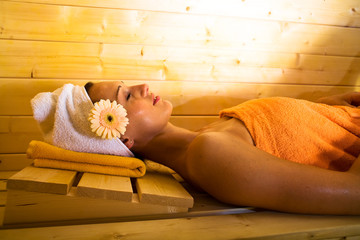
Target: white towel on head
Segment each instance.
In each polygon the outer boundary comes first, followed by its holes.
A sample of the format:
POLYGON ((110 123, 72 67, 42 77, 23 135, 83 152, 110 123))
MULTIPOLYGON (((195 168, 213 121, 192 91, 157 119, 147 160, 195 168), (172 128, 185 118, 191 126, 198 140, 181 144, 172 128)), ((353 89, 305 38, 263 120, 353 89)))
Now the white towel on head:
POLYGON ((121 140, 117 138, 113 139, 103 139, 91 131, 90 123, 88 119, 90 111, 94 106, 84 87, 71 84, 66 84, 62 87, 57 89, 53 92, 45 92, 37 94, 31 101, 34 117, 39 124, 44 137, 44 141, 55 146, 74 151, 81 152, 107 154, 130 157, 134 156, 130 150, 123 144, 121 140))

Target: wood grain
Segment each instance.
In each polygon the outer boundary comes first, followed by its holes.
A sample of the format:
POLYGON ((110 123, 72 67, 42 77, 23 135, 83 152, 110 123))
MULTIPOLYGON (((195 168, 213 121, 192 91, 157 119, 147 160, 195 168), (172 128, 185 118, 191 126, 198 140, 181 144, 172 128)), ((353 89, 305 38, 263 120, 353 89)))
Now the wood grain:
MULTIPOLYGON (((26 2, 41 3, 53 5, 72 6, 82 6, 115 9, 131 9, 160 12, 213 15, 222 16, 231 16, 256 19, 273 20, 281 20, 286 21, 319 24, 360 27, 359 19, 355 17, 360 3, 356 0, 344 0, 340 2, 336 0, 325 1, 319 0, 305 0, 301 1, 283 0, 270 0, 265 2, 261 0, 244 1, 230 0, 225 0, 219 5, 217 1, 210 1, 194 0, 190 2, 184 1, 177 1, 157 0, 157 4, 142 0, 124 0, 120 2, 116 0, 110 0, 104 1, 98 0, 94 1, 84 0, 26 0, 26 2)), ((15 2, 25 2, 25 0, 12 0, 15 2)))
POLYGON ((104 199, 100 199, 77 196, 76 188, 72 188, 68 195, 62 195, 14 190, 8 190, 8 202, 6 206, 4 224, 36 223, 51 221, 80 220, 130 216, 140 216, 158 214, 188 212, 188 208, 167 206, 156 204, 151 204, 139 203, 137 195, 133 195, 132 202, 104 199))
POLYGON ((154 172, 148 172, 144 177, 136 179, 136 185, 139 197, 141 203, 157 204, 164 205, 184 207, 190 208, 194 205, 194 200, 192 196, 182 187, 180 183, 175 180, 170 174, 161 174, 154 172))
POLYGON ((114 176, 88 173, 84 173, 77 187, 77 194, 80 196, 93 198, 108 199, 123 201, 130 202, 132 201, 133 190, 131 184, 130 178, 128 177, 114 176))
MULTIPOLYGON (((289 50, 279 49, 270 43, 271 47, 261 46, 245 50, 233 48, 225 49, 208 47, 204 47, 158 46, 130 45, 103 43, 86 43, 10 40, 0 40, 0 44, 4 47, 0 48, 0 77, 4 78, 9 77, 37 78, 102 79, 166 80, 183 81, 208 81, 213 80, 222 81, 273 82, 276 78, 278 82, 287 83, 310 83, 315 80, 320 84, 333 83, 342 80, 349 84, 356 82, 359 70, 360 62, 359 57, 347 56, 340 56, 349 50, 352 54, 360 52, 360 48, 357 44, 360 40, 360 29, 355 33, 348 33, 349 42, 342 39, 336 39, 345 43, 340 47, 336 47, 340 53, 329 53, 331 43, 325 42, 323 51, 317 53, 300 49, 289 50), (281 77, 284 71, 288 71, 295 76, 306 74, 310 75, 303 78, 291 78, 281 77), (349 72, 347 79, 341 79, 349 72), (274 52, 267 50, 271 48, 274 52)), ((298 46, 292 39, 287 43, 282 43, 281 46, 298 46)), ((336 32, 340 37, 344 34, 340 32, 336 32)), ((334 35, 327 37, 334 39, 334 35)))
POLYGON ((172 239, 175 237, 181 239, 265 239, 269 240, 286 239, 357 239, 360 235, 360 218, 357 216, 328 216, 298 215, 264 211, 254 213, 212 216, 146 221, 120 222, 112 223, 85 225, 65 226, 38 228, 8 229, 0 231, 0 237, 4 239, 21 239, 37 240, 57 238, 68 239, 101 239, 106 238, 147 239, 172 239))
POLYGON ((7 189, 13 189, 29 191, 36 192, 42 192, 58 194, 67 194, 69 191, 76 176, 76 172, 72 171, 59 170, 53 169, 38 168, 30 166, 25 168, 8 179, 7 184, 7 189))

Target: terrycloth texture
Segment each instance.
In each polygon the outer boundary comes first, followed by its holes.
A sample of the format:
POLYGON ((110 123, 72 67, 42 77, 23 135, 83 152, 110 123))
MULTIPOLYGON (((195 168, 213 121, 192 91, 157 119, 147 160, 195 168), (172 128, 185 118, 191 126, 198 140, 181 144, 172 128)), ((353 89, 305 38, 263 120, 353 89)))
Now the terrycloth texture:
POLYGON ((347 171, 354 161, 360 154, 360 109, 342 106, 331 106, 307 101, 281 97, 255 100, 249 101, 234 107, 221 111, 220 116, 234 117, 240 120, 244 123, 251 135, 257 147, 267 152, 280 158, 304 164, 312 165, 328 169, 343 171, 347 171))
POLYGON ((130 157, 125 157, 119 156, 98 154, 78 152, 67 150, 39 141, 31 141, 27 150, 27 156, 32 159, 34 159, 34 166, 39 167, 44 167, 61 169, 72 170, 83 172, 99 173, 104 174, 132 177, 142 177, 146 171, 145 163, 139 159, 130 157))
POLYGON ((88 120, 90 110, 94 107, 92 102, 83 86, 76 86, 72 84, 66 84, 53 92, 45 92, 37 94, 31 101, 34 117, 39 124, 43 134, 45 142, 69 150, 80 152, 108 154, 131 157, 134 156, 128 148, 123 144, 121 140, 117 138, 110 140, 99 137, 91 131, 90 123, 88 120))

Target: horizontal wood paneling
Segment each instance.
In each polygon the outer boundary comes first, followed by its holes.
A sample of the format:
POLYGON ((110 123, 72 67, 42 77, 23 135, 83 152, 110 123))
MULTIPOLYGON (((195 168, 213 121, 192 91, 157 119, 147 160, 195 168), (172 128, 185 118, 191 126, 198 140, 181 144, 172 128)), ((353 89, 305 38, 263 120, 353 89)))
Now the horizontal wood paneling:
POLYGON ((309 84, 356 85, 359 81, 360 57, 321 56, 304 54, 238 51, 234 50, 177 48, 171 47, 125 45, 119 44, 75 43, 28 41, 0 40, 3 47, 0 50, 0 77, 46 78, 95 79, 124 79, 147 80, 198 81, 248 82, 267 83, 271 82, 284 83, 309 84))
POLYGON ((22 153, 23 154, 0 154, 0 171, 16 171, 20 170, 29 165, 32 164, 33 160, 27 158, 26 154, 22 153))
POLYGON ((40 133, 11 133, 7 134, 1 133, 0 136, 0 153, 24 153, 26 150, 30 141, 35 140, 42 140, 42 137, 40 133))
POLYGON ((79 0, 75 1, 71 0, 28 0, 24 1, 18 0, 14 0, 17 2, 24 2, 45 3, 53 5, 80 6, 86 6, 103 8, 124 9, 134 9, 177 13, 206 14, 228 16, 232 16, 270 20, 281 20, 308 23, 360 27, 360 19, 355 17, 358 14, 360 6, 358 0, 329 0, 325 1, 321 0, 304 0, 300 1, 286 0, 270 0, 266 1, 258 0, 245 1, 231 0, 223 0, 220 5, 218 1, 199 0, 185 1, 179 1, 157 0, 155 5, 153 1, 139 0, 109 0, 105 1, 99 0, 79 0))
MULTIPOLYGON (((1 31, 0 38, 7 39, 21 39, 40 40, 90 42, 172 46, 226 48, 248 50, 262 50, 276 52, 283 52, 332 55, 343 56, 359 56, 360 28, 346 28, 315 24, 313 25, 292 22, 259 20, 244 18, 222 17, 211 15, 199 15, 177 14, 162 12, 150 12, 138 10, 71 7, 52 5, 6 2, 0 2, 0 7, 3 11, 3 16, 0 20, 1 31)), ((356 15, 351 19, 358 19, 356 15)))

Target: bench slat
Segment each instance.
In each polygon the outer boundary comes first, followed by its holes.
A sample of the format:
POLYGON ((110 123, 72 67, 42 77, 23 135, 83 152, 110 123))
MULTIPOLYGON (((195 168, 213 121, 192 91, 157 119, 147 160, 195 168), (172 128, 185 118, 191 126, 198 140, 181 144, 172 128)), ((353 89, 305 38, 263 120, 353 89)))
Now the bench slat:
POLYGON ((7 180, 7 188, 10 189, 23 190, 35 192, 42 192, 58 194, 67 194, 69 191, 75 179, 76 175, 76 171, 71 171, 51 169, 39 168, 30 166, 25 168, 7 180))
POLYGON ((191 208, 194 202, 193 197, 183 188, 181 184, 174 179, 170 174, 162 174, 154 172, 149 172, 143 177, 137 179, 136 185, 140 201, 140 202, 144 203, 148 203, 165 205, 191 208))
POLYGON ((129 202, 131 202, 133 193, 130 178, 128 177, 114 176, 97 174, 89 173, 84 173, 77 187, 77 194, 80 196, 95 198, 111 199, 115 200, 119 200, 129 202))
POLYGON ((4 226, 13 224, 34 223, 41 225, 52 224, 44 222, 59 221, 73 221, 80 220, 77 223, 82 221, 109 218, 120 218, 134 216, 149 216, 159 214, 179 213, 188 212, 188 208, 139 203, 136 193, 133 196, 133 200, 129 202, 105 199, 86 198, 78 196, 77 192, 77 188, 73 187, 67 195, 52 194, 13 190, 9 190, 7 200, 4 222, 4 226))

